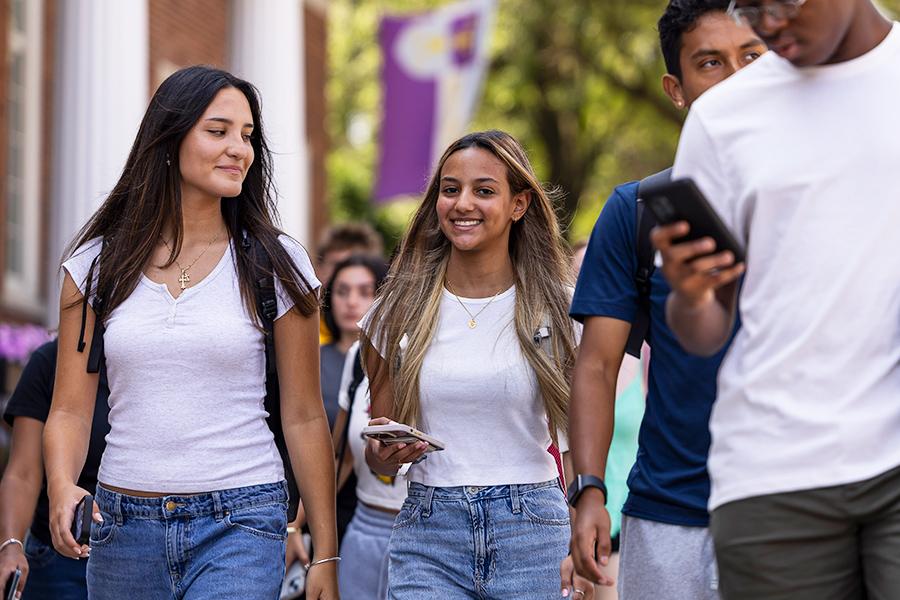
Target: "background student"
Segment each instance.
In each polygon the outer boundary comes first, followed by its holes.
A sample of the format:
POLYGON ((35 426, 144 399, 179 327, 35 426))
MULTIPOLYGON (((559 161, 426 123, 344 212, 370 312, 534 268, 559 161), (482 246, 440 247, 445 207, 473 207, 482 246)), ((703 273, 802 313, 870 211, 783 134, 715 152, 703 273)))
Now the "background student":
MULTIPOLYGON (((0 589, 4 589, 8 577, 18 567, 23 573, 18 588, 24 600, 87 600, 86 561, 74 561, 61 555, 53 548, 49 526, 49 508, 43 462, 41 436, 50 410, 56 367, 58 342, 54 339, 36 349, 31 355, 7 404, 3 418, 12 428, 12 443, 9 461, 0 481, 0 541, 5 544, 0 553, 0 589)), ((109 429, 108 420, 109 407, 107 401, 109 393, 105 369, 100 372, 89 445, 84 467, 78 479, 78 486, 93 491, 97 482, 97 472, 109 429)))
MULTIPOLYGON (((648 324, 646 337, 650 346, 649 383, 636 460, 628 479, 629 493, 623 509, 618 586, 621 599, 717 599, 718 580, 707 511, 709 480, 705 464, 710 442, 708 420, 716 395, 716 375, 725 350, 707 358, 694 356, 684 351, 665 321, 665 304, 670 289, 660 270, 654 268, 646 221, 653 218, 647 209, 642 212, 644 238, 638 239, 637 214, 638 181, 617 186, 607 202, 592 232, 570 313, 585 324, 572 386, 570 442, 576 472, 602 478, 606 468, 614 418, 617 377, 633 325, 643 311, 648 324), (649 268, 646 293, 636 279, 641 268, 649 268)), ((759 58, 767 48, 747 24, 739 24, 726 14, 727 0, 672 0, 659 20, 660 43, 668 71, 662 78, 663 88, 676 108, 689 108, 703 93, 759 58)), ((610 556, 610 521, 600 489, 587 486, 577 502, 572 550, 578 572, 597 581, 608 582, 610 577, 603 572, 605 557, 610 556)))

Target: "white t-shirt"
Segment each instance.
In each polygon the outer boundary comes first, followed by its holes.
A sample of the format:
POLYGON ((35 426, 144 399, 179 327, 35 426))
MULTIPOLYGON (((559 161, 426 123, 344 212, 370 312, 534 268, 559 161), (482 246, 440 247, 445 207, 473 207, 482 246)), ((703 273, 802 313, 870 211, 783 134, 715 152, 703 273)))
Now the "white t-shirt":
POLYGON ((900 252, 897 244, 900 221, 900 26, 895 25, 887 39, 869 53, 850 62, 800 69, 771 52, 705 94, 693 107, 683 130, 673 176, 692 177, 730 228, 747 247, 747 270, 740 296, 742 326, 720 370, 718 396, 711 418, 712 445, 708 464, 712 482, 711 509, 730 501, 761 495, 844 484, 873 477, 900 465, 900 252))
MULTIPOLYGON (((370 505, 399 511, 407 495, 407 482, 404 476, 389 477, 376 475, 367 465, 364 453, 366 442, 362 436, 362 431, 371 418, 368 378, 363 377, 354 395, 354 399, 348 422, 348 452, 352 453, 354 470, 357 478, 356 496, 362 501, 370 505)), ((350 401, 348 393, 349 386, 353 378, 354 362, 358 357, 359 342, 356 342, 347 352, 342 375, 338 397, 338 405, 345 411, 350 410, 350 401)))
MULTIPOLYGON (((411 466, 407 474, 408 480, 435 487, 508 485, 548 481, 558 476, 556 461, 548 451, 551 444, 547 418, 536 376, 521 350, 514 326, 515 286, 495 297, 478 299, 458 298, 445 289, 440 303, 437 328, 425 356, 420 373, 421 430, 443 442, 446 450, 429 453, 426 460, 411 466), (468 328, 469 315, 461 305, 460 300, 472 314, 478 314, 476 329, 468 328)), ((371 311, 359 324, 365 331, 371 311)), ((566 450, 565 441, 561 439, 562 452, 566 450)))
MULTIPOLYGON (((166 287, 142 275, 133 293, 108 316, 104 340, 110 395, 110 429, 98 476, 103 484, 143 491, 182 493, 210 491, 281 481, 284 477, 283 465, 266 420, 264 337, 243 306, 233 257, 231 244, 210 274, 174 299, 166 287)), ((101 247, 99 238, 83 246, 63 265, 84 294, 86 273, 101 247)), ((315 288, 320 287, 305 250, 287 236, 279 238, 303 276, 315 288)), ((294 305, 276 279, 279 318, 294 305)))

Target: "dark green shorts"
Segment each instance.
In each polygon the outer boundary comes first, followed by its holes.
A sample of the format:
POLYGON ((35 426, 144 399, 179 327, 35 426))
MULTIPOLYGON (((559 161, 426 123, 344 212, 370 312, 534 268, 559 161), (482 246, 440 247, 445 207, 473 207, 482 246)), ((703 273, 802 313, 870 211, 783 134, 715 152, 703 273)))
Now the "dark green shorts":
POLYGON ((720 576, 720 592, 724 600, 900 600, 900 467, 866 481, 831 487, 755 497, 728 503, 712 511, 710 528, 714 540, 720 576))

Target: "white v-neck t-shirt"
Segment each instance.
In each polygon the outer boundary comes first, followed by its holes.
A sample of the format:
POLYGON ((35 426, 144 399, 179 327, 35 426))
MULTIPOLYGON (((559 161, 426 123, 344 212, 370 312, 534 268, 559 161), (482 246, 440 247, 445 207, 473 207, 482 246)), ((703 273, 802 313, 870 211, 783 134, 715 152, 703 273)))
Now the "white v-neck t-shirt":
POLYGON ((897 241, 900 222, 900 24, 895 24, 885 41, 853 61, 798 69, 772 51, 709 91, 694 104, 684 127, 674 168, 675 177, 692 177, 721 217, 747 249, 747 270, 740 293, 741 327, 719 371, 717 398, 710 422, 712 442, 708 464, 712 483, 710 508, 749 497, 839 485, 869 479, 900 465, 900 252, 897 241))
MULTIPOLYGON (((536 375, 522 352, 514 324, 516 289, 512 287, 493 298, 457 298, 445 288, 440 302, 437 326, 420 370, 420 429, 446 444, 446 450, 427 454, 426 460, 411 466, 407 474, 407 480, 437 487, 506 485, 544 482, 559 477, 555 458, 547 451, 551 444, 548 421, 536 375), (476 328, 467 326, 472 314, 476 316, 476 328)), ((370 311, 360 323, 362 329, 368 332, 370 311)), ((561 451, 568 451, 566 440, 560 438, 561 451)))
MULTIPOLYGON (((143 273, 133 293, 108 316, 104 340, 109 387, 110 429, 97 480, 105 484, 140 491, 182 493, 210 491, 276 482, 284 478, 283 464, 265 419, 265 360, 264 337, 247 312, 242 301, 233 255, 231 243, 209 275, 174 298, 165 285, 152 281, 143 273)), ((100 249, 100 239, 84 244, 63 266, 84 294, 87 271, 100 249)), ((285 235, 280 240, 304 278, 314 289, 320 287, 304 248, 285 235)), ((294 304, 276 279, 277 317, 284 315, 294 304)))

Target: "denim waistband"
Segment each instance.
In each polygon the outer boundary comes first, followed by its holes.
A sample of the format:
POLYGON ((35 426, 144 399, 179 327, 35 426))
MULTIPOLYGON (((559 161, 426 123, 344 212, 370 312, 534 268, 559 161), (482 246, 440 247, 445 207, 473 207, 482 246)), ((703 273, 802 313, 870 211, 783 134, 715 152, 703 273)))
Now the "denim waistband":
POLYGON ((520 495, 529 491, 551 487, 560 487, 557 479, 537 483, 488 486, 469 486, 439 487, 429 486, 415 482, 410 482, 408 490, 408 497, 424 497, 428 496, 436 500, 453 500, 464 499, 469 500, 502 498, 520 495))
POLYGON ((209 515, 220 517, 226 512, 249 507, 280 503, 286 503, 288 499, 287 485, 285 481, 281 482, 221 490, 193 495, 170 495, 159 497, 140 497, 124 494, 107 489, 98 484, 96 491, 95 498, 102 511, 110 514, 120 523, 123 517, 162 520, 183 517, 193 517, 209 515))
POLYGON ((410 482, 408 490, 408 497, 413 498, 421 503, 424 515, 430 515, 434 501, 456 501, 477 502, 487 500, 509 498, 513 514, 521 511, 520 496, 536 490, 557 488, 560 492, 562 501, 565 502, 558 479, 544 482, 524 484, 516 484, 489 486, 469 486, 439 487, 429 486, 415 482, 410 482))

